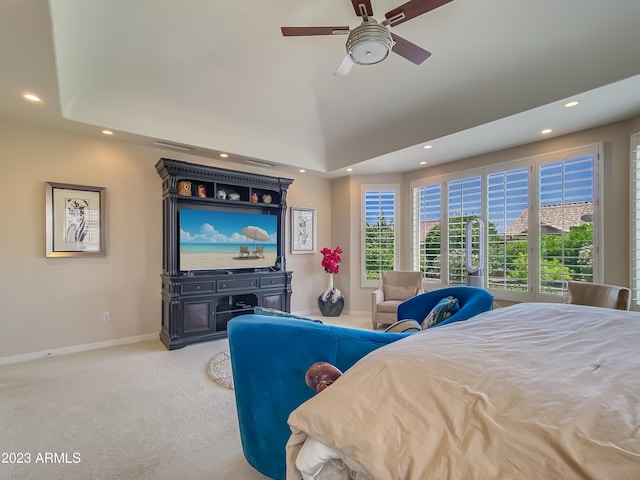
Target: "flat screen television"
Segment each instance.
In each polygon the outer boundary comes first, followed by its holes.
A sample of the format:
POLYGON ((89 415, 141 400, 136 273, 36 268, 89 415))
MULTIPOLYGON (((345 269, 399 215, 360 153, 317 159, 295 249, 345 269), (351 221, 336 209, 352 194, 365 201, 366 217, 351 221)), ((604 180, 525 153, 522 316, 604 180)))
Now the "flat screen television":
POLYGON ((248 209, 200 208, 180 207, 178 216, 179 230, 179 271, 253 269, 275 267, 278 255, 278 216, 276 212, 264 212, 258 209, 254 210, 248 209))

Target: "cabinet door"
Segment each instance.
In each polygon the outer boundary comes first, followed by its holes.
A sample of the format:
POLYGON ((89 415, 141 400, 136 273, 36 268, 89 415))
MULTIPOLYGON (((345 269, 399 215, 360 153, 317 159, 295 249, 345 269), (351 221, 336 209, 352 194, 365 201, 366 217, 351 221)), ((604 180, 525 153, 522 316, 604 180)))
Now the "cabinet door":
POLYGON ((271 292, 269 293, 263 293, 261 296, 261 306, 267 308, 271 308, 281 310, 285 310, 284 297, 284 292, 271 292))
POLYGON ((197 334, 211 329, 215 330, 213 323, 213 313, 212 302, 210 297, 206 298, 196 298, 183 301, 183 328, 184 334, 197 334))

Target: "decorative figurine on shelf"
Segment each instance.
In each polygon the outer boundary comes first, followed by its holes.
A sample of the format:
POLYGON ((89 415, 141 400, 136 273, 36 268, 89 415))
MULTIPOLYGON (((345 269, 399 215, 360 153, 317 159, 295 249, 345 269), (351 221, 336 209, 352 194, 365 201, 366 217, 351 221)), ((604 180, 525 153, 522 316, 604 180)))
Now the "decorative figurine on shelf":
POLYGON ((272 202, 272 198, 271 195, 267 194, 264 194, 262 197, 262 199, 263 203, 268 204, 269 204, 272 202))
POLYGON ((331 364, 326 362, 316 362, 309 367, 305 375, 305 382, 310 388, 319 393, 335 382, 343 373, 338 368, 331 364))
POLYGON ((179 184, 178 185, 177 194, 181 196, 192 196, 192 189, 191 182, 186 180, 182 180, 177 183, 179 184))
POLYGON ((206 189, 204 185, 200 184, 198 186, 198 196, 202 198, 204 198, 207 196, 206 193, 206 189))
POLYGON ((221 189, 217 191, 217 198, 220 199, 225 200, 227 197, 226 191, 221 189))
POLYGON ((228 195, 228 199, 231 200, 236 201, 240 199, 240 195, 239 194, 234 192, 235 193, 231 193, 228 195))
POLYGON ((253 192, 251 195, 250 199, 251 203, 258 203, 259 200, 258 197, 257 193, 253 192))

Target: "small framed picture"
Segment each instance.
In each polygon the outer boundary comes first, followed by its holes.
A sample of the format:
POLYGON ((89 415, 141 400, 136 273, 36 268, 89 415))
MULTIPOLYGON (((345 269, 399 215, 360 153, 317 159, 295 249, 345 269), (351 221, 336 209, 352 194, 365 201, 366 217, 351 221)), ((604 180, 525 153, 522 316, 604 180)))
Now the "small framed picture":
POLYGON ((46 257, 102 256, 106 254, 105 211, 105 203, 106 189, 102 187, 84 186, 60 183, 46 182, 46 212, 45 216, 46 248, 46 257))
POLYGON ((291 206, 291 237, 290 242, 292 254, 308 254, 315 253, 316 249, 316 210, 312 208, 298 207, 291 206))

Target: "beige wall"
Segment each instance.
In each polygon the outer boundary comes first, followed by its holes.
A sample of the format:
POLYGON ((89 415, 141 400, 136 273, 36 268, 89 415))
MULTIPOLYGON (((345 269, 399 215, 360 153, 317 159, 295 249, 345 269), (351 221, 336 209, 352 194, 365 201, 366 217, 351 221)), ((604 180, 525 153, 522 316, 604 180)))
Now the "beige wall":
MULTIPOLYGON (((400 188, 400 196, 397 216, 400 228, 397 239, 401 251, 406 240, 402 229, 405 212, 408 200, 402 191, 402 184, 403 178, 401 174, 383 174, 379 175, 357 175, 337 179, 332 182, 332 194, 334 203, 332 209, 333 215, 334 241, 346 251, 343 256, 344 268, 341 264, 341 272, 336 281, 336 286, 342 290, 345 295, 345 308, 348 313, 355 314, 370 314, 371 310, 370 304, 372 288, 363 288, 361 275, 362 267, 361 230, 362 213, 361 206, 361 185, 378 184, 398 184, 400 188)), ((407 268, 400 263, 400 268, 407 268)))
POLYGON ((0 189, 0 224, 2 228, 0 255, 0 315, 2 322, 0 341, 0 358, 146 335, 155 335, 160 330, 161 216, 161 182, 153 166, 161 156, 203 164, 294 178, 287 197, 288 205, 317 208, 317 253, 305 255, 289 255, 289 221, 287 217, 287 269, 293 272, 292 312, 317 313, 317 296, 327 286, 327 278, 320 265, 320 248, 340 245, 345 251, 340 273, 334 282, 346 295, 346 312, 370 312, 370 288, 361 288, 360 220, 361 184, 400 183, 400 202, 398 212, 400 269, 409 269, 409 184, 416 179, 598 142, 604 142, 604 281, 624 285, 629 284, 629 135, 640 130, 640 117, 541 142, 466 159, 453 163, 404 174, 342 177, 333 181, 263 169, 122 143, 116 140, 79 135, 12 123, 0 120, 0 153, 3 183, 0 189), (108 253, 105 257, 91 258, 50 259, 44 257, 44 181, 103 186, 107 188, 108 253), (101 320, 103 311, 110 311, 112 320, 108 323, 101 320))
MULTIPOLYGON (((330 209, 331 202, 330 181, 256 168, 122 143, 115 140, 67 133, 8 122, 0 120, 0 153, 3 181, 0 190, 0 224, 2 229, 0 255, 0 315, 2 319, 2 333, 0 337, 0 357, 7 357, 159 333, 160 327, 162 244, 162 226, 161 181, 154 167, 160 156, 199 163, 294 178, 287 200, 289 205, 315 207, 318 215, 318 244, 329 244, 331 232, 330 209), (45 258, 45 181, 107 187, 107 256, 92 258, 45 258), (106 311, 111 312, 111 321, 104 322, 101 314, 106 311)), ((325 286, 326 278, 321 268, 319 255, 287 255, 287 269, 294 271, 293 282, 292 311, 317 311, 316 296, 310 296, 304 292, 320 292, 325 286)), ((287 253, 290 226, 287 218, 287 253)))
MULTIPOLYGON (((622 285, 629 285, 629 138, 631 134, 640 130, 640 116, 626 121, 618 122, 568 135, 487 154, 468 158, 458 161, 406 173, 399 177, 401 199, 397 220, 400 234, 398 238, 400 269, 410 269, 410 239, 408 235, 410 227, 409 191, 411 182, 418 179, 447 174, 502 162, 530 157, 570 148, 603 142, 604 146, 603 199, 604 213, 604 251, 603 255, 604 275, 603 282, 622 285)), ((370 294, 373 289, 360 287, 360 259, 351 259, 352 273, 349 307, 353 311, 370 311, 370 294)), ((362 177, 352 177, 351 203, 354 207, 348 214, 354 230, 360 221, 359 202, 361 183, 394 183, 397 177, 385 175, 362 177)), ((351 248, 359 250, 359 227, 352 237, 351 248)))

